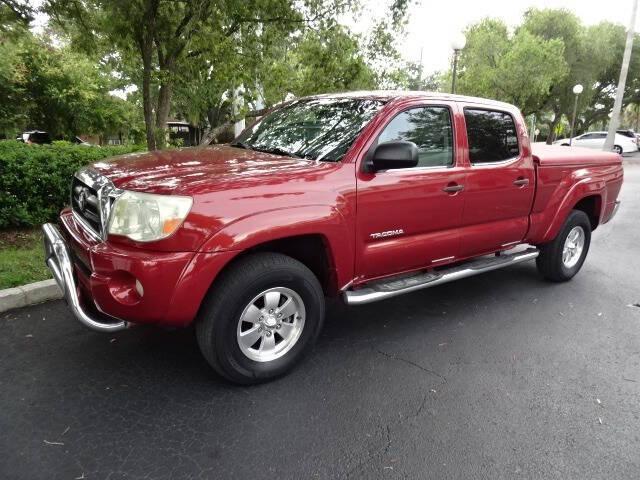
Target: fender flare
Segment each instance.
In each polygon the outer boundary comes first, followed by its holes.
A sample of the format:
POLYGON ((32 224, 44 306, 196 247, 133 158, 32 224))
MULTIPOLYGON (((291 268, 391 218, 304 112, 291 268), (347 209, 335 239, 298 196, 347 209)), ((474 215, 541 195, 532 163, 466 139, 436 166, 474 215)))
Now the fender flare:
POLYGON ((552 240, 557 236, 573 207, 585 198, 595 196, 600 198, 600 210, 598 214, 599 221, 603 211, 602 206, 606 200, 606 185, 604 180, 598 180, 594 182, 592 177, 587 177, 575 183, 565 195, 549 225, 542 237, 540 243, 545 243, 552 240))
POLYGON ((322 237, 327 249, 326 253, 330 263, 335 271, 336 279, 339 287, 347 283, 353 278, 354 264, 354 229, 336 207, 324 204, 314 204, 260 211, 237 219, 226 225, 208 238, 200 248, 200 252, 207 253, 230 251, 244 251, 268 242, 293 237, 307 235, 318 235, 322 237))

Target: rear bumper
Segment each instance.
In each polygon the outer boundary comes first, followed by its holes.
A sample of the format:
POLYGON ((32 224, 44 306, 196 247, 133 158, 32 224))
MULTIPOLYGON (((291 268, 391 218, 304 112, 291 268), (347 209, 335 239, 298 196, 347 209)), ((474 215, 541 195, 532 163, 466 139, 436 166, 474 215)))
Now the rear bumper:
POLYGON ((615 217, 619 210, 621 203, 622 202, 618 200, 616 201, 615 201, 611 210, 611 212, 608 217, 603 223, 607 223, 611 221, 615 217))
POLYGON ((125 246, 99 241, 89 235, 75 219, 71 212, 62 212, 59 228, 51 224, 44 224, 46 261, 60 287, 65 293, 65 298, 74 315, 79 321, 93 330, 111 332, 126 328, 130 323, 153 324, 175 327, 183 326, 192 322, 211 283, 227 262, 234 256, 235 252, 208 253, 147 251, 133 246, 125 246))

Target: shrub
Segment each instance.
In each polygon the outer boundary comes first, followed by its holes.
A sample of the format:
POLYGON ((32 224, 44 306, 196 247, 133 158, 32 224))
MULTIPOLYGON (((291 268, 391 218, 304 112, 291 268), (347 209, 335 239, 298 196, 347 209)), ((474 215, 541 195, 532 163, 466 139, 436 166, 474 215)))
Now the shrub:
POLYGON ((37 226, 48 221, 55 220, 60 210, 69 203, 71 178, 78 168, 108 157, 146 149, 139 145, 109 146, 100 148, 75 145, 65 142, 56 142, 52 145, 30 145, 15 141, 0 141, 0 228, 30 226, 37 226))

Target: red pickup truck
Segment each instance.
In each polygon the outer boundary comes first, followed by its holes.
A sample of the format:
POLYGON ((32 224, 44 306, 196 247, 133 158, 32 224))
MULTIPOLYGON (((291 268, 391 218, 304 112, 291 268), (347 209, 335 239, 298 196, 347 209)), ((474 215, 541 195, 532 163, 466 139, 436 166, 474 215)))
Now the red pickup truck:
POLYGON ((478 98, 416 92, 360 92, 298 99, 272 110, 229 145, 128 155, 84 168, 72 178, 70 207, 62 211, 58 225, 44 224, 46 260, 78 321, 97 331, 113 332, 137 323, 179 327, 195 323, 198 342, 207 361, 223 376, 237 383, 253 383, 279 376, 297 364, 316 339, 323 324, 325 297, 340 296, 350 306, 372 302, 534 259, 541 274, 551 281, 568 281, 580 270, 589 248, 592 231, 615 215, 624 174, 619 154, 562 147, 545 147, 533 151, 521 113, 511 105, 478 98))

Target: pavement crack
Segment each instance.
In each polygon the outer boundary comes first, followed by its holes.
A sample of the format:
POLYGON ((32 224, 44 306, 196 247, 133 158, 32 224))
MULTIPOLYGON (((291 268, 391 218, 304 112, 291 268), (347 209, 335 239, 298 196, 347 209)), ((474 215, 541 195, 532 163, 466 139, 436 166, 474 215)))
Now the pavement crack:
POLYGON ((424 372, 437 377, 441 379, 444 383, 448 382, 444 376, 437 372, 412 361, 396 355, 385 352, 381 350, 375 350, 380 354, 390 359, 402 362, 417 368, 424 372))

